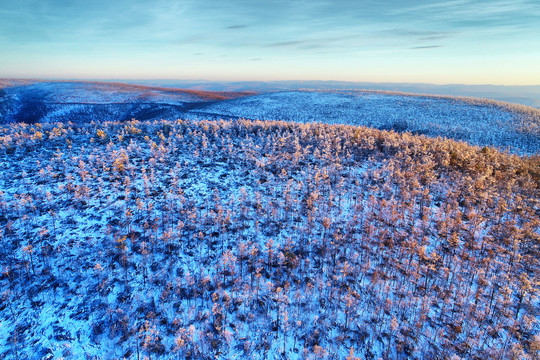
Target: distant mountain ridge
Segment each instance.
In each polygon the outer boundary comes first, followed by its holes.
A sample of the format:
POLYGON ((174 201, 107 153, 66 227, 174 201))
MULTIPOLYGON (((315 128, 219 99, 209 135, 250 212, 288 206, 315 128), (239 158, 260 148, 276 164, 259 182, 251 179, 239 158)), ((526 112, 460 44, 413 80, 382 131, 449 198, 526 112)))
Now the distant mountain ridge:
POLYGON ((178 118, 194 107, 203 104, 245 96, 254 94, 250 92, 223 92, 190 90, 118 83, 65 81, 24 80, 0 79, 0 123, 17 122, 33 123, 38 122, 71 121, 77 122, 96 121, 119 121, 135 119, 146 120, 165 118, 178 118))
POLYGON ((332 81, 266 81, 220 82, 185 80, 122 80, 123 82, 153 85, 165 87, 175 87, 213 91, 247 91, 262 92, 306 89, 321 90, 356 90, 361 89, 394 91, 421 94, 427 94, 484 98, 513 103, 540 108, 540 85, 518 85, 514 86, 498 85, 477 85, 447 84, 443 85, 415 83, 384 83, 362 82, 332 81))

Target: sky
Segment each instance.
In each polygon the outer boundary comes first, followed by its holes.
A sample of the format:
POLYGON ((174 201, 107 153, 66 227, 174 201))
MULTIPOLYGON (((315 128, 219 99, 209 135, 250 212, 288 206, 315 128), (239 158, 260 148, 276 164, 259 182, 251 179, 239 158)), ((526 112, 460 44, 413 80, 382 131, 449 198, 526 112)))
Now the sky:
POLYGON ((296 0, 39 0, 0 0, 0 77, 74 79, 202 79, 218 81, 320 80, 454 84, 540 85, 540 0, 296 0))

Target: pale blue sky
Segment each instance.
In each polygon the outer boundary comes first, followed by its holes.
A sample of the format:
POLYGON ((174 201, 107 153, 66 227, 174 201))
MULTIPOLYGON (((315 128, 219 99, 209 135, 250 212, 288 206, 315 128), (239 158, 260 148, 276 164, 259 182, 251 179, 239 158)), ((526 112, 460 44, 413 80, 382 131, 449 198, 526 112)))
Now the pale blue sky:
POLYGON ((0 0, 0 77, 154 79, 261 80, 343 80, 347 81, 508 84, 540 84, 540 0, 387 0, 375 1, 277 0, 265 1, 243 0, 92 0, 0 0))

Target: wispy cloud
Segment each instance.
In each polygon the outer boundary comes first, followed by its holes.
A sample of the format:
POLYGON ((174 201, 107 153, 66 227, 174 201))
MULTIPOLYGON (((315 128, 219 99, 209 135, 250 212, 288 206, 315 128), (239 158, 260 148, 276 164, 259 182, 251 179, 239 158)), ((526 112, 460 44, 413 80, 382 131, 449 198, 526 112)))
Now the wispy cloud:
POLYGON ((301 40, 297 40, 295 41, 287 41, 271 43, 264 45, 267 47, 296 47, 307 43, 307 41, 301 40))
POLYGON ((437 35, 433 36, 419 37, 418 40, 423 41, 429 41, 442 40, 450 38, 454 35, 458 34, 456 33, 451 34, 453 35, 447 34, 449 35, 437 35))
POLYGON ((226 29, 233 30, 239 29, 243 29, 248 27, 248 25, 242 24, 237 24, 239 25, 235 25, 227 26, 226 29))
POLYGON ((534 23, 538 24, 538 16, 540 16, 540 3, 535 0, 451 0, 449 1, 437 2, 414 6, 403 5, 391 10, 391 14, 402 18, 419 19, 423 22, 432 26, 437 25, 444 26, 456 29, 463 29, 479 27, 484 28, 494 28, 510 24, 513 24, 525 27, 536 26, 534 23))
POLYGON ((415 50, 420 50, 431 49, 440 48, 444 46, 438 45, 430 45, 428 46, 418 46, 410 48, 410 49, 415 50))
POLYGON ((267 43, 263 44, 262 47, 269 48, 280 48, 309 51, 314 50, 323 49, 323 48, 336 50, 345 49, 353 49, 361 46, 362 40, 365 36, 354 34, 348 34, 341 36, 315 36, 311 35, 303 39, 298 39, 267 43))
POLYGON ((399 15, 415 13, 428 13, 446 11, 455 9, 471 3, 471 0, 452 0, 448 1, 432 2, 426 4, 416 5, 409 5, 407 2, 403 2, 402 5, 389 10, 389 13, 393 15, 399 15))
POLYGON ((458 34, 457 32, 453 31, 443 31, 421 30, 413 30, 405 28, 394 28, 391 29, 375 32, 374 35, 379 37, 406 38, 416 39, 420 40, 424 40, 443 39, 450 38, 458 34))

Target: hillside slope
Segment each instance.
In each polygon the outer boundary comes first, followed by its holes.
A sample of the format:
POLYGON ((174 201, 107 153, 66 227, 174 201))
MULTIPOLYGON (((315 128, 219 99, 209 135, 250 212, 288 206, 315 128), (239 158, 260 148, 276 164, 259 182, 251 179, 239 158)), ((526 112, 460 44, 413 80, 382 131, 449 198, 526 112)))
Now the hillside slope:
POLYGON ((290 91, 260 94, 245 92, 214 92, 152 87, 115 83, 83 82, 56 82, 21 80, 0 80, 0 123, 24 122, 32 124, 38 122, 90 122, 173 119, 253 119, 307 122, 336 123, 367 126, 379 129, 427 135, 431 137, 442 136, 480 146, 492 146, 518 154, 533 155, 540 152, 540 110, 525 106, 483 99, 413 94, 377 91, 290 91))
POLYGON ((407 94, 390 92, 370 91, 287 91, 253 96, 210 104, 191 111, 203 117, 239 118, 304 122, 338 123, 343 124, 367 126, 385 130, 405 131, 434 137, 441 136, 481 146, 492 146, 518 153, 533 154, 540 152, 540 110, 524 106, 480 99, 407 94))
POLYGON ((344 125, 241 120, 237 121, 171 121, 25 125, 16 124, 0 126, 0 287, 0 359, 56 358, 197 359, 265 358, 286 359, 435 359, 536 359, 540 354, 539 300, 540 256, 540 159, 522 158, 451 141, 344 125))
POLYGON ((213 92, 177 89, 153 87, 114 83, 89 82, 31 81, 2 80, 0 84, 0 123, 23 122, 27 123, 64 121, 81 122, 125 121, 135 118, 142 120, 149 120, 165 118, 180 118, 190 109, 199 105, 254 94, 245 92, 213 92))

